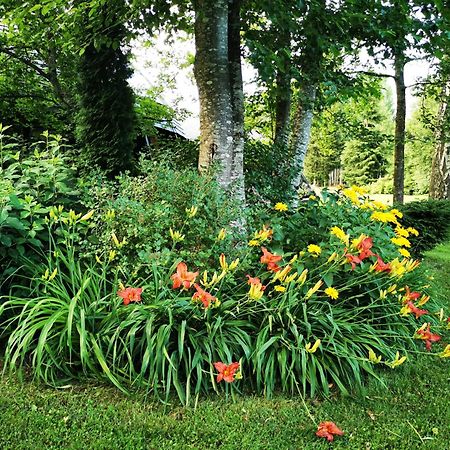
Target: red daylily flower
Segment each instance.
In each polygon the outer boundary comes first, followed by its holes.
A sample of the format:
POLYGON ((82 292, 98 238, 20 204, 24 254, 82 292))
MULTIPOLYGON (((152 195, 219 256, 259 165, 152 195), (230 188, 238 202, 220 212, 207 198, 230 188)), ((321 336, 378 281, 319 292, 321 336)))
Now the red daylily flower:
POLYGON ((223 380, 229 383, 235 381, 235 374, 237 370, 238 370, 240 366, 240 362, 235 362, 228 365, 227 365, 222 362, 217 362, 213 364, 217 371, 219 372, 217 376, 217 383, 221 382, 223 380))
POLYGON ((428 314, 427 310, 417 308, 412 301, 408 301, 406 304, 406 305, 410 311, 410 312, 415 314, 417 320, 421 315, 428 314))
POLYGON ((141 300, 141 294, 143 289, 141 288, 136 288, 128 287, 117 292, 117 295, 123 299, 123 301, 124 305, 128 305, 131 302, 140 302, 141 300))
POLYGON ((409 286, 405 286, 406 293, 405 294, 403 303, 407 303, 409 301, 413 301, 418 299, 421 295, 421 293, 419 292, 413 291, 415 292, 411 292, 409 286))
POLYGON ((278 272, 281 268, 275 263, 279 262, 282 258, 281 256, 275 255, 268 251, 265 247, 261 247, 263 254, 260 259, 261 263, 266 264, 267 264, 267 268, 269 271, 278 272))
POLYGON ((370 250, 373 246, 373 241, 371 237, 367 237, 361 241, 358 245, 357 247, 360 251, 359 258, 361 261, 371 256, 375 256, 375 254, 370 250))
POLYGON ((246 275, 246 276, 248 279, 248 283, 249 285, 253 285, 260 286, 261 291, 266 289, 266 286, 263 286, 259 278, 255 277, 251 277, 250 275, 246 275))
POLYGON ((319 437, 327 438, 326 439, 331 442, 334 438, 334 435, 342 435, 344 434, 342 430, 338 428, 334 422, 329 421, 325 421, 320 423, 317 430, 316 435, 319 437))
POLYGON ((177 266, 176 273, 171 276, 171 278, 173 281, 173 289, 177 289, 181 287, 185 289, 189 289, 194 283, 197 276, 198 276, 199 272, 187 272, 187 266, 184 262, 180 262, 177 266))
POLYGON ((209 293, 201 288, 198 284, 194 284, 194 286, 197 292, 196 291, 193 295, 193 300, 200 300, 202 303, 205 309, 209 308, 211 305, 211 303, 217 301, 217 298, 213 296, 209 293))
POLYGON ((442 338, 439 335, 431 333, 429 323, 426 329, 419 329, 416 334, 421 336, 418 338, 421 339, 425 341, 425 344, 427 351, 431 351, 432 344, 433 342, 437 342, 442 338))
POLYGON ((385 263, 378 254, 377 257, 377 262, 375 266, 375 270, 381 272, 389 272, 391 271, 391 267, 389 263, 385 263))
POLYGON ((359 265, 362 261, 358 256, 345 253, 345 255, 344 255, 347 259, 347 261, 351 264, 352 268, 353 271, 358 263, 359 265))

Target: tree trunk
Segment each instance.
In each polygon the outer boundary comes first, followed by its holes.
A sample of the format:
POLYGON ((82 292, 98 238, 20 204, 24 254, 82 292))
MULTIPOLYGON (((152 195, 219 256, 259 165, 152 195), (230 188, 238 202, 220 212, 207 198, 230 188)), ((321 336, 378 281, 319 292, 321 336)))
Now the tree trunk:
POLYGON ((291 140, 291 144, 293 149, 293 164, 295 168, 295 175, 292 182, 292 191, 293 197, 292 204, 295 208, 298 204, 298 198, 297 193, 302 184, 306 182, 303 172, 304 161, 310 140, 313 119, 314 105, 316 97, 316 87, 312 84, 305 83, 302 89, 302 98, 299 99, 297 110, 294 119, 294 127, 291 140))
POLYGON ((194 68, 194 72, 199 93, 200 107, 200 137, 199 170, 203 172, 209 168, 213 162, 218 163, 218 181, 223 188, 227 190, 232 182, 233 150, 233 135, 228 56, 228 0, 196 0, 195 5, 195 32, 196 54, 194 68))
MULTIPOLYGON (((291 62, 289 56, 283 54, 283 68, 277 70, 276 79, 275 102, 275 134, 274 143, 287 146, 288 142, 290 123, 291 101, 292 94, 291 85, 291 79, 290 66, 291 62)), ((289 46, 289 37, 288 35, 284 45, 289 46)), ((283 52, 286 49, 282 49, 283 52)))
POLYGON ((405 137, 406 111, 406 102, 404 76, 405 57, 404 59, 404 53, 400 52, 395 55, 394 65, 395 69, 396 99, 395 141, 394 160, 393 196, 393 203, 403 204, 404 200, 404 159, 405 137))
POLYGON ((448 100, 450 96, 450 81, 447 81, 443 89, 440 106, 438 114, 436 137, 436 144, 435 153, 433 158, 430 182, 429 197, 435 199, 450 199, 450 141, 448 135, 448 121, 449 117, 448 100))
POLYGON ((228 21, 228 54, 229 66, 230 88, 230 95, 232 114, 232 134, 233 140, 231 174, 231 187, 233 195, 241 204, 245 204, 244 173, 244 162, 243 158, 244 152, 244 101, 242 71, 241 60, 241 42, 240 33, 241 29, 240 16, 240 11, 242 0, 231 0, 229 4, 228 21))

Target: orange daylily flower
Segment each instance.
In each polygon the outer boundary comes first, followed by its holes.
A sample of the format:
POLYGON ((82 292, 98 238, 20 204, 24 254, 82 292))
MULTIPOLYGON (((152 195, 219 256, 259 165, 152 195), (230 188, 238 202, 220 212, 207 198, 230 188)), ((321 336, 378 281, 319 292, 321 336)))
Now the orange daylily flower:
POLYGON ((346 253, 343 255, 347 258, 347 262, 351 263, 352 269, 350 270, 354 270, 356 267, 356 265, 361 263, 363 261, 357 256, 346 253))
POLYGON ((405 292, 403 303, 407 303, 409 301, 413 301, 418 299, 421 295, 421 293, 419 292, 413 291, 415 292, 411 292, 409 286, 405 286, 406 294, 405 292))
POLYGON ((329 442, 333 441, 334 437, 334 435, 342 435, 345 433, 340 429, 338 428, 334 422, 326 421, 320 423, 316 432, 316 436, 326 438, 329 442))
POLYGON ((173 289, 177 289, 181 287, 185 289, 189 289, 194 283, 197 276, 198 276, 199 272, 187 272, 187 266, 184 262, 180 262, 177 266, 176 273, 171 276, 171 278, 173 281, 173 289))
POLYGON ((281 268, 275 263, 279 262, 282 258, 281 256, 275 255, 268 251, 265 247, 261 247, 263 254, 260 259, 261 263, 266 264, 267 264, 267 268, 269 271, 278 272, 281 268))
POLYGON ((425 341, 425 346, 427 351, 431 351, 432 344, 433 342, 437 342, 442 338, 439 335, 431 333, 430 328, 430 324, 428 324, 426 328, 422 328, 417 331, 416 333, 416 337, 417 339, 421 339, 425 341))
POLYGON ((373 246, 373 241, 371 237, 365 237, 357 246, 357 247, 360 251, 359 258, 361 261, 371 256, 374 256, 374 253, 370 250, 373 246))
POLYGON ((131 302, 140 302, 141 300, 141 294, 143 289, 141 288, 136 288, 128 287, 117 292, 117 295, 123 299, 123 301, 124 305, 128 305, 131 302))
POLYGON ((417 319, 423 315, 428 314, 428 311, 423 309, 418 309, 420 308, 416 307, 412 301, 408 301, 405 306, 405 310, 414 314, 415 314, 416 319, 417 319))
POLYGON ((376 264, 374 268, 376 271, 383 272, 389 272, 391 271, 391 267, 389 263, 385 263, 379 255, 375 255, 377 256, 377 260, 376 264))
POLYGON ((217 298, 213 296, 209 293, 201 288, 198 284, 194 284, 194 286, 197 292, 194 293, 192 299, 201 301, 205 309, 209 308, 210 307, 212 302, 216 302, 217 298))
POLYGON ((216 370, 219 372, 217 376, 217 384, 223 380, 226 382, 231 383, 235 381, 235 375, 240 366, 240 362, 235 362, 227 365, 222 362, 217 362, 213 364, 216 370))

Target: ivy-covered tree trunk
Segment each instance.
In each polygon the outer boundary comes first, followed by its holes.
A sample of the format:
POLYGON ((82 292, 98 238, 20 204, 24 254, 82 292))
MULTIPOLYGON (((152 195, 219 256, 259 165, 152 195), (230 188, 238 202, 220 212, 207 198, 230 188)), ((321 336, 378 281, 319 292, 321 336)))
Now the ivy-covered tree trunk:
POLYGON ((123 6, 123 2, 118 2, 104 6, 97 14, 104 16, 105 22, 100 24, 97 29, 89 28, 85 30, 97 44, 91 43, 87 46, 81 58, 79 66, 79 84, 78 88, 79 110, 77 118, 77 136, 81 145, 83 162, 89 167, 95 166, 99 167, 112 177, 126 170, 132 169, 132 158, 134 143, 134 130, 135 120, 133 92, 127 81, 132 73, 128 61, 128 56, 120 47, 126 36, 126 30, 115 13, 123 6))
POLYGON ((195 34, 196 52, 194 72, 199 93, 200 107, 200 137, 199 170, 204 171, 210 167, 213 162, 219 164, 218 181, 227 190, 231 181, 233 157, 233 132, 228 55, 228 0, 195 0, 195 34))
POLYGON ((205 172, 213 163, 217 163, 217 174, 220 185, 242 203, 245 203, 243 164, 244 133, 243 124, 244 115, 243 96, 243 87, 241 66, 240 29, 240 10, 241 0, 219 0, 214 2, 209 0, 195 0, 195 31, 196 53, 194 72, 199 93, 200 105, 200 137, 199 170, 205 172))
POLYGON ((230 94, 232 113, 232 124, 233 140, 231 178, 231 186, 235 197, 244 205, 245 201, 244 170, 244 101, 242 71, 241 58, 241 40, 240 33, 241 29, 240 16, 240 11, 242 0, 231 0, 229 4, 228 25, 229 39, 228 48, 230 86, 230 94))
POLYGON ((294 118, 293 131, 291 139, 291 143, 293 151, 293 165, 295 168, 295 176, 293 177, 291 190, 293 195, 292 203, 294 207, 298 205, 298 198, 297 193, 302 184, 306 181, 303 172, 304 162, 310 140, 314 111, 314 107, 316 96, 316 87, 310 83, 305 83, 301 91, 301 96, 298 102, 294 118))
POLYGON ((394 158, 393 198, 393 203, 403 204, 404 200, 404 160, 405 138, 406 114, 406 92, 404 78, 405 57, 402 51, 398 51, 395 56, 394 66, 395 70, 396 100, 396 109, 395 132, 394 143, 395 141, 394 158))
POLYGON ((290 47, 290 36, 288 33, 281 41, 280 45, 282 45, 281 54, 279 56, 281 60, 281 68, 277 69, 276 77, 275 98, 275 136, 274 140, 275 144, 288 146, 288 142, 290 127, 291 101, 292 97, 291 80, 291 72, 290 68, 291 64, 290 56, 287 49, 290 47))
POLYGON ((450 141, 448 129, 449 125, 449 115, 448 101, 450 97, 450 81, 447 81, 445 86, 442 91, 442 99, 440 105, 438 114, 436 138, 435 151, 433 158, 431 173, 429 194, 430 198, 437 199, 450 199, 450 141))

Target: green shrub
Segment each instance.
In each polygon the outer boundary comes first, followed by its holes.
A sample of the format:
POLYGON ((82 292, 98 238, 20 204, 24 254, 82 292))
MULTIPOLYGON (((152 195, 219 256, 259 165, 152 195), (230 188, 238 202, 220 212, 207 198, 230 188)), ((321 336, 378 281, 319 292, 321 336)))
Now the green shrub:
POLYGON ((426 250, 430 249, 447 238, 450 227, 450 201, 442 200, 428 200, 424 201, 418 201, 405 204, 401 208, 404 215, 403 220, 406 226, 413 226, 420 232, 419 237, 413 243, 412 249, 415 255, 420 255, 426 250))
POLYGON ((289 151, 284 145, 265 144, 258 141, 247 141, 245 145, 244 154, 244 164, 245 184, 247 199, 249 204, 281 201, 289 201, 291 193, 291 182, 296 169, 293 165, 289 151))
POLYGON ((141 266, 152 260, 165 261, 170 259, 179 258, 196 265, 203 265, 211 258, 212 252, 221 251, 230 246, 230 242, 236 238, 230 225, 238 214, 236 205, 221 190, 215 181, 213 175, 199 175, 196 169, 185 168, 175 169, 165 164, 151 161, 142 161, 140 170, 144 175, 138 176, 122 175, 113 182, 99 178, 98 182, 87 184, 84 199, 85 206, 89 209, 95 209, 90 238, 82 243, 82 255, 92 258, 96 255, 100 258, 108 257, 111 251, 115 252, 122 268, 130 273, 139 272, 141 266), (223 227, 229 231, 223 240, 218 240, 218 234, 223 227), (181 237, 177 238, 173 234, 179 233, 181 237))
MULTIPOLYGON (((35 275, 31 284, 27 281, 21 288, 27 295, 11 296, 1 303, 0 320, 6 345, 5 370, 29 366, 36 377, 50 384, 66 383, 68 379, 89 376, 108 380, 125 391, 132 389, 144 390, 167 402, 173 392, 186 404, 201 394, 222 389, 213 363, 240 363, 234 384, 223 383, 227 392, 253 391, 270 396, 277 390, 291 394, 330 395, 337 391, 346 394, 362 390, 366 376, 380 377, 377 366, 394 368, 404 362, 407 352, 424 352, 426 340, 414 345, 428 323, 432 333, 442 334, 442 341, 432 344, 432 354, 438 354, 445 339, 445 313, 435 314, 440 306, 432 299, 427 302, 428 280, 413 259, 400 257, 399 245, 407 246, 407 237, 415 231, 402 227, 398 219, 401 213, 370 201, 353 188, 338 196, 327 194, 321 199, 311 199, 306 209, 323 228, 314 243, 300 239, 303 223, 297 221, 299 213, 287 211, 281 204, 261 217, 261 227, 250 236, 249 245, 222 247, 213 245, 208 256, 199 264, 189 260, 185 274, 180 263, 189 243, 195 256, 202 235, 184 241, 184 253, 175 247, 164 257, 154 257, 140 262, 138 271, 125 270, 121 254, 106 254, 97 261, 77 258, 76 227, 96 218, 74 218, 62 226, 64 239, 54 240, 45 266, 34 264, 35 275), (142 298, 135 292, 127 288, 142 288, 142 298), (231 261, 231 254, 238 255, 240 260, 231 261)), ((194 220, 186 222, 183 234, 199 232, 194 220)), ((56 227, 61 219, 53 216, 49 226, 56 227)), ((141 180, 132 188, 137 189, 145 183, 141 180)))
POLYGON ((48 232, 45 221, 53 205, 64 207, 75 205, 77 196, 75 171, 61 152, 62 143, 60 135, 49 135, 46 131, 43 135, 44 140, 37 143, 30 149, 22 149, 13 138, 5 134, 7 127, 0 126, 0 283, 0 287, 5 277, 15 272, 20 265, 19 259, 26 255, 30 257, 37 254, 32 250, 43 249, 48 239, 48 232))

